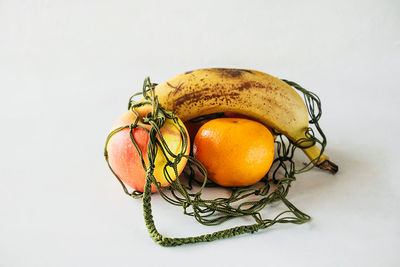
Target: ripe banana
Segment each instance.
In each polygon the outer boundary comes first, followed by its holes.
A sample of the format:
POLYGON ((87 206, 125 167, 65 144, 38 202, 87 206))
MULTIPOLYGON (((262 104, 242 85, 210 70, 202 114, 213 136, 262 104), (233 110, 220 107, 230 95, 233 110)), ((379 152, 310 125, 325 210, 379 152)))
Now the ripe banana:
MULTIPOLYGON (((259 71, 243 69, 209 68, 185 72, 156 86, 155 93, 158 97, 159 103, 165 108, 174 112, 183 122, 196 117, 213 113, 226 112, 232 112, 244 114, 257 120, 294 141, 304 138, 309 125, 308 112, 302 98, 291 86, 277 78, 259 71)), ((320 150, 315 145, 303 150, 308 157, 317 166, 335 173, 338 168, 326 155, 320 155, 320 150), (315 160, 320 156, 319 161, 315 160)))

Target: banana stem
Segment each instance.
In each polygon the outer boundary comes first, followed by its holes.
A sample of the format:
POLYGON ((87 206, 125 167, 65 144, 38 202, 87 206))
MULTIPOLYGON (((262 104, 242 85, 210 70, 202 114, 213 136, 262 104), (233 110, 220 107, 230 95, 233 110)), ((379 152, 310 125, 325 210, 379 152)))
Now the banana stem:
POLYGON ((338 171, 338 165, 329 160, 329 157, 321 153, 321 152, 316 145, 313 146, 309 148, 303 149, 304 152, 314 165, 319 168, 323 170, 326 170, 334 174, 338 171))

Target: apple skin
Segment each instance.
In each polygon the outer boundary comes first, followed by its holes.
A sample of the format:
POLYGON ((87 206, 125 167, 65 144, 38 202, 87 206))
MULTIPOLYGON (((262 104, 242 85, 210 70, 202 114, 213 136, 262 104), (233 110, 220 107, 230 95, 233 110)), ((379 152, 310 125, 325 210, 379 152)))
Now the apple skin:
POLYGON ((200 127, 208 121, 209 120, 203 120, 205 121, 197 122, 192 122, 188 121, 184 122, 184 124, 186 128, 189 135, 190 141, 192 145, 194 141, 194 139, 200 127))
POLYGON ((229 118, 242 118, 251 120, 255 120, 250 117, 243 114, 232 112, 224 112, 224 117, 229 118))
MULTIPOLYGON (((109 164, 118 177, 127 185, 133 189, 142 192, 144 191, 146 172, 143 167, 140 157, 130 137, 129 128, 120 131, 111 137, 107 146, 109 164)), ((182 141, 178 126, 172 120, 167 119, 164 125, 160 130, 171 151, 176 154, 181 151, 182 141)), ((154 177, 162 186, 168 186, 169 184, 164 175, 164 167, 167 161, 159 146, 155 161, 154 177)), ((147 167, 148 165, 147 152, 147 148, 149 140, 149 135, 146 130, 138 127, 131 130, 135 140, 142 152, 147 167)), ((113 125, 111 131, 123 126, 132 124, 136 120, 136 116, 132 111, 128 111, 119 117, 113 125)), ((137 109, 141 118, 147 115, 151 110, 151 106, 147 105, 137 109)), ((182 158, 178 165, 178 175, 182 172, 187 162, 187 158, 182 158)), ((168 167, 167 171, 173 181, 177 178, 172 167, 168 167)), ((151 129, 151 126, 143 123, 139 120, 139 125, 143 126, 147 129, 151 129)), ((188 139, 186 155, 190 154, 190 143, 188 139)), ((153 183, 150 190, 157 193, 157 189, 153 183)), ((180 119, 179 122, 184 128, 187 135, 187 131, 180 119)), ((169 160, 173 161, 172 157, 168 155, 169 160)))

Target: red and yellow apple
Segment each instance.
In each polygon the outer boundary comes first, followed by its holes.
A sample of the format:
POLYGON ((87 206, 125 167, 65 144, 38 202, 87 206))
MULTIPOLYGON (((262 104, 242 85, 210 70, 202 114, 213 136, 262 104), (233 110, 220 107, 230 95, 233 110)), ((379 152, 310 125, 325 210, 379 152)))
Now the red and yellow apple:
MULTIPOLYGON (((136 148, 132 142, 128 128, 118 132, 111 137, 107 146, 108 158, 111 167, 118 177, 127 185, 135 190, 143 192, 144 191, 146 171, 144 169, 139 155, 136 148)), ((174 154, 178 154, 181 150, 183 144, 181 135, 178 127, 171 119, 167 119, 160 131, 169 148, 174 154)), ((159 146, 157 152, 154 164, 155 165, 154 176, 161 186, 168 186, 169 183, 164 175, 164 167, 167 162, 166 158, 162 152, 159 146)), ((137 127, 132 130, 133 137, 143 154, 143 159, 148 167, 147 150, 149 139, 149 133, 144 129, 137 127)), ((136 116, 132 111, 128 111, 119 117, 113 125, 111 131, 123 126, 129 125, 135 122, 136 116)), ((142 122, 142 118, 151 112, 151 106, 148 105, 137 108, 140 116, 138 124, 150 130, 151 126, 142 122)), ((187 158, 182 158, 178 165, 178 175, 182 172, 187 162, 187 158)), ((167 167, 167 171, 171 179, 174 180, 177 178, 172 167, 167 167)), ((188 142, 186 150, 186 156, 190 151, 190 142, 188 142)), ((152 183, 152 192, 157 192, 156 186, 152 183)), ((172 161, 174 160, 172 156, 168 155, 168 159, 172 161)), ((179 120, 180 125, 186 130, 183 123, 179 120)))

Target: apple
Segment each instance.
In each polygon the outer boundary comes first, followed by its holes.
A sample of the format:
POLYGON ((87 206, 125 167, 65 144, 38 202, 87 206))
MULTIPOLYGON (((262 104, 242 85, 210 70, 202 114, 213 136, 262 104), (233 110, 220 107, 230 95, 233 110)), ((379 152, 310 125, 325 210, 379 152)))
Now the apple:
MULTIPOLYGON (((128 128, 118 132, 111 137, 107 146, 108 155, 108 159, 111 167, 118 177, 127 185, 133 189, 142 192, 144 191, 146 171, 143 167, 141 160, 136 148, 132 142, 128 128)), ((182 144, 182 138, 178 127, 171 119, 167 119, 160 131, 169 148, 174 154, 178 154, 181 150, 182 144)), ((164 167, 167 162, 166 158, 162 152, 160 147, 158 147, 155 163, 154 176, 161 186, 168 186, 169 183, 164 175, 164 167)), ((142 152, 146 165, 148 167, 147 150, 149 139, 149 133, 144 129, 137 127, 132 130, 133 137, 142 152)), ((117 119, 113 125, 111 131, 123 126, 129 125, 135 122, 136 114, 129 110, 117 119)), ((152 125, 144 124, 142 118, 152 111, 151 105, 146 105, 141 107, 137 108, 139 115, 139 120, 138 124, 150 130, 152 125)), ((187 158, 182 158, 177 167, 178 171, 178 175, 182 172, 187 162, 187 158)), ((173 181, 177 178, 172 167, 167 167, 167 172, 173 181)), ((188 155, 190 151, 190 143, 188 139, 188 142, 185 155, 188 155)), ((157 192, 156 185, 152 184, 151 192, 157 192)), ((187 130, 182 122, 178 120, 180 124, 185 130, 187 135, 187 130)), ((172 156, 168 155, 168 159, 172 161, 174 160, 172 156)))
POLYGON ((253 120, 252 118, 243 114, 232 112, 224 112, 224 117, 229 118, 241 118, 253 120))
POLYGON ((194 140, 195 137, 200 127, 208 121, 209 120, 203 120, 199 122, 197 122, 185 121, 184 124, 188 132, 191 144, 193 144, 194 140))

